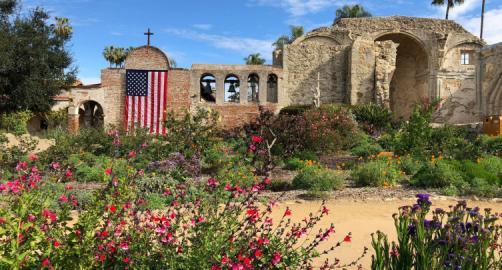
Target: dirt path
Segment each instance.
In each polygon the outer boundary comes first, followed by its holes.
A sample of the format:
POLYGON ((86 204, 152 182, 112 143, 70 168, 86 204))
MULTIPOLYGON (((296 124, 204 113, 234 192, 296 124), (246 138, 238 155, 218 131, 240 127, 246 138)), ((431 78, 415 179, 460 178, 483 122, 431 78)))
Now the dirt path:
MULTIPOLYGON (((332 222, 335 225, 336 233, 329 241, 321 245, 321 249, 328 248, 338 240, 342 240, 347 233, 351 232, 353 237, 352 242, 346 244, 341 247, 332 255, 330 259, 334 257, 340 259, 342 264, 350 262, 361 255, 365 246, 369 248, 369 253, 361 262, 363 269, 370 269, 372 248, 371 247, 371 233, 379 230, 388 234, 390 240, 395 240, 396 236, 392 216, 397 210, 401 206, 413 204, 415 200, 404 200, 384 201, 380 200, 357 202, 346 200, 332 200, 327 202, 327 206, 330 211, 328 217, 322 220, 320 226, 324 228, 328 228, 332 222)), ((292 219, 297 222, 301 220, 311 212, 316 212, 319 208, 322 202, 316 202, 302 201, 301 203, 294 201, 285 201, 280 203, 274 211, 273 220, 279 220, 287 206, 292 210, 292 219)), ((468 206, 478 206, 482 209, 487 208, 492 208, 494 212, 502 213, 502 203, 475 201, 468 201, 468 206)), ((444 208, 457 203, 453 200, 432 200, 433 204, 433 208, 439 207, 444 208)), ((325 258, 317 260, 316 265, 320 265, 325 258)), ((356 267, 349 269, 358 269, 356 267)))
POLYGON ((46 150, 54 144, 54 140, 40 138, 36 136, 32 136, 25 134, 26 135, 21 135, 21 137, 17 137, 14 135, 6 132, 5 136, 6 136, 8 141, 7 144, 8 147, 17 146, 19 146, 21 138, 26 138, 26 139, 30 138, 36 141, 37 143, 36 148, 33 152, 38 153, 46 150))

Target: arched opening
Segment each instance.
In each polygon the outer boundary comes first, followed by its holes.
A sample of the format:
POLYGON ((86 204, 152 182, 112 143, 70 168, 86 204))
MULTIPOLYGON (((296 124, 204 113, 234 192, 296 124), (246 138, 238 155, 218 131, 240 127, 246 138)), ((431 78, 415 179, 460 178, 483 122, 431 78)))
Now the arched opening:
POLYGON ((273 74, 269 74, 268 76, 267 85, 267 102, 276 103, 278 102, 278 79, 277 75, 273 74))
POLYGON ((422 44, 414 38, 408 35, 401 33, 392 33, 379 37, 376 41, 384 41, 389 40, 398 44, 396 60, 396 69, 393 75, 390 85, 390 106, 392 110, 398 118, 409 118, 413 109, 414 104, 428 97, 428 77, 429 73, 428 66, 428 58, 427 53, 422 44))
POLYGON ((250 102, 259 102, 259 90, 260 92, 259 85, 259 77, 257 74, 253 73, 248 76, 248 86, 247 101, 250 102))
POLYGON ((94 101, 86 101, 80 105, 79 110, 79 126, 87 128, 104 128, 104 112, 102 106, 98 103, 94 101))
POLYGON ((238 77, 234 75, 228 75, 225 79, 224 84, 225 94, 224 101, 227 102, 239 103, 240 101, 240 81, 238 77))
POLYGON ((205 74, 201 76, 200 83, 200 95, 201 101, 209 102, 213 103, 216 102, 216 81, 215 77, 211 74, 205 74))

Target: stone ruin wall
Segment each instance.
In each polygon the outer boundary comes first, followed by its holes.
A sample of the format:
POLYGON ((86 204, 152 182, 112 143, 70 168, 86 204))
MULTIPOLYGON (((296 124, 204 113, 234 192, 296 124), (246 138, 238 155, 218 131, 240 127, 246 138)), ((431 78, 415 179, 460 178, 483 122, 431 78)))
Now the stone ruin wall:
POLYGON ((297 44, 296 43, 285 47, 284 55, 283 70, 285 81, 285 86, 289 100, 289 104, 302 104, 304 105, 313 104, 314 100, 314 96, 317 92, 318 84, 319 83, 321 103, 342 103, 346 101, 346 94, 347 62, 349 46, 341 45, 336 45, 325 38, 318 40, 306 40, 297 44), (318 75, 319 73, 320 79, 318 83, 318 75))
POLYGON ((480 54, 481 58, 479 73, 482 79, 480 83, 481 89, 482 110, 485 116, 502 115, 502 43, 500 43, 483 49, 480 54))
POLYGON ((396 69, 396 62, 397 50, 398 44, 391 41, 383 41, 381 42, 377 41, 374 48, 375 50, 375 77, 374 75, 375 83, 374 95, 375 97, 375 103, 385 107, 390 108, 390 91, 391 83, 394 73, 396 69))

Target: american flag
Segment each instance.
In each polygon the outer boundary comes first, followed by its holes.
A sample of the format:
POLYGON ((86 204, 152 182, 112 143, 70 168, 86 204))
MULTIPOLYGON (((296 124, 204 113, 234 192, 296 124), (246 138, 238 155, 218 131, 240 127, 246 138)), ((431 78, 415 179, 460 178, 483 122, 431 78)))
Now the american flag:
POLYGON ((136 128, 148 129, 151 134, 165 134, 166 132, 164 125, 166 115, 168 88, 168 71, 128 70, 126 70, 126 86, 125 109, 124 121, 126 130, 133 130, 136 128))

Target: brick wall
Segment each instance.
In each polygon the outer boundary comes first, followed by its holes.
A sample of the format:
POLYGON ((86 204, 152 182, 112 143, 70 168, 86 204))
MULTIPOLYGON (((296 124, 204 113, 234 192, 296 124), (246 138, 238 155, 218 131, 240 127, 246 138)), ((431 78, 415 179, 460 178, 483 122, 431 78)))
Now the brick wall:
POLYGON ((190 111, 190 89, 191 71, 187 70, 179 70, 175 69, 169 71, 168 88, 167 107, 168 111, 172 111, 177 114, 186 111, 190 111))
POLYGON ((136 69, 145 70, 149 69, 158 70, 164 70, 168 68, 169 64, 167 56, 159 49, 154 47, 143 46, 136 49, 130 52, 125 62, 125 69, 136 69))
MULTIPOLYGON (((250 104, 246 105, 238 104, 232 105, 234 104, 217 105, 212 104, 204 106, 205 108, 209 108, 219 113, 220 117, 219 123, 221 127, 230 129, 237 127, 255 120, 260 114, 259 109, 259 105, 255 104, 250 104)), ((269 110, 275 112, 277 105, 275 104, 269 104, 262 106, 269 110)))

